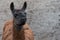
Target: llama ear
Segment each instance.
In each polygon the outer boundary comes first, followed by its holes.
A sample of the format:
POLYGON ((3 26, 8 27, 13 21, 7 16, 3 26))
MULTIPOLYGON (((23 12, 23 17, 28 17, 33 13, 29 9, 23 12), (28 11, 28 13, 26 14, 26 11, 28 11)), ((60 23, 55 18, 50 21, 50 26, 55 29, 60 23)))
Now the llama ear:
POLYGON ((11 11, 15 10, 14 9, 14 4, 15 3, 11 2, 10 7, 11 11))
POLYGON ((27 6, 27 2, 25 1, 23 6, 21 10, 24 11, 25 11, 25 10, 27 6))

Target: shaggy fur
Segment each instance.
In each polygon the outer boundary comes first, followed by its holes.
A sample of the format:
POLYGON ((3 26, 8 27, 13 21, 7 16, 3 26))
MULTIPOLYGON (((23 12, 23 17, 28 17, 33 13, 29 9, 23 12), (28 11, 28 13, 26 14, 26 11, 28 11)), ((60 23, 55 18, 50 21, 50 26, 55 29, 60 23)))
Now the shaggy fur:
POLYGON ((32 31, 29 27, 27 23, 24 25, 23 24, 23 29, 19 31, 15 30, 15 28, 13 26, 13 20, 10 20, 6 22, 4 27, 3 30, 3 35, 2 40, 34 40, 33 32, 32 31))

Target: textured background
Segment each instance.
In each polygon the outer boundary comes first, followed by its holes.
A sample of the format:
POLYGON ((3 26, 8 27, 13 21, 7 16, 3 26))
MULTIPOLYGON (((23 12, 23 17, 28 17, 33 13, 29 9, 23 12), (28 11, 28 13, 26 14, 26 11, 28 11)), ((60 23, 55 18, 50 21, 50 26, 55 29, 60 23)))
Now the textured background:
POLYGON ((34 32, 35 40, 60 40, 60 0, 0 0, 0 40, 1 40, 3 27, 6 20, 8 20, 12 18, 12 16, 9 6, 10 8, 10 3, 13 1, 15 5, 15 8, 20 9, 23 5, 24 1, 27 1, 27 5, 28 5, 26 10, 27 14, 27 19, 28 17, 27 23, 28 21, 29 25, 33 31, 34 32))

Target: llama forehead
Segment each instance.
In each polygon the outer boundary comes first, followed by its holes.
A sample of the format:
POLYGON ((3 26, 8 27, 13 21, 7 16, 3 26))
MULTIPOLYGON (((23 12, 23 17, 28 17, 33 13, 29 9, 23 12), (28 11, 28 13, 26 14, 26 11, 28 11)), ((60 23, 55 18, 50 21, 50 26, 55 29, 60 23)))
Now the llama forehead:
POLYGON ((16 9, 15 11, 14 9, 14 13, 27 13, 19 9, 16 9))
POLYGON ((12 12, 14 17, 17 18, 21 18, 19 17, 23 18, 21 17, 26 17, 27 12, 26 14, 26 12, 19 9, 20 10, 16 9, 12 12))

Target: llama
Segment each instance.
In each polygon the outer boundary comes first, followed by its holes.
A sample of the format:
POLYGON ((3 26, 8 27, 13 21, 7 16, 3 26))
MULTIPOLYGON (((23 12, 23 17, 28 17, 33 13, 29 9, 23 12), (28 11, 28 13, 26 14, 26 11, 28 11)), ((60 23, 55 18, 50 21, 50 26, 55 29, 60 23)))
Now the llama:
POLYGON ((22 8, 20 9, 16 9, 14 8, 14 4, 15 3, 11 2, 10 7, 10 9, 13 15, 13 19, 7 21, 4 26, 3 31, 2 40, 34 40, 34 36, 32 30, 31 29, 26 22, 27 20, 27 16, 26 18, 27 12, 26 14, 25 10, 27 6, 27 2, 24 2, 24 4, 22 8))

